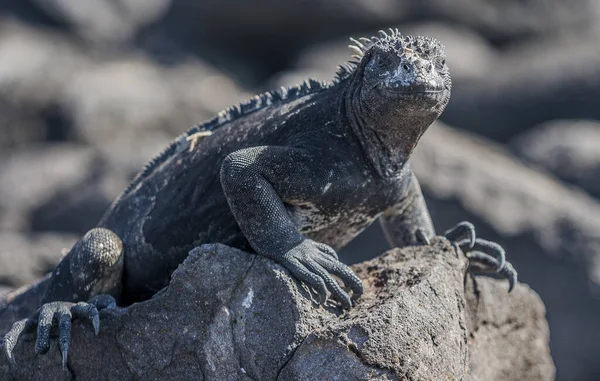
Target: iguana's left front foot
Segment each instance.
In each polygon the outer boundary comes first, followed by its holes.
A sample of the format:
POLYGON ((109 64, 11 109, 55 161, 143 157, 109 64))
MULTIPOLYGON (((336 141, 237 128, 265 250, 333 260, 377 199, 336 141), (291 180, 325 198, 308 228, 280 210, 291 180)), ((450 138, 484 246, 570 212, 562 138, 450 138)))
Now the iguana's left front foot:
POLYGON ((475 227, 469 222, 464 221, 458 224, 444 233, 445 237, 460 247, 469 260, 470 266, 477 271, 498 273, 509 281, 509 293, 513 289, 517 281, 517 273, 512 264, 506 261, 504 249, 497 243, 475 237, 475 227))
POLYGON ((13 350, 22 334, 33 331, 37 328, 37 337, 35 347, 35 352, 39 354, 44 354, 50 349, 50 334, 54 322, 58 324, 59 337, 58 341, 60 350, 62 355, 62 363, 63 369, 65 369, 71 337, 71 319, 78 318, 90 320, 94 329, 95 336, 99 331, 99 310, 106 308, 114 308, 116 305, 115 300, 111 295, 102 294, 93 298, 88 302, 80 302, 76 303, 59 301, 47 303, 41 306, 31 317, 15 322, 10 331, 4 336, 4 347, 5 355, 14 366, 15 362, 13 350))

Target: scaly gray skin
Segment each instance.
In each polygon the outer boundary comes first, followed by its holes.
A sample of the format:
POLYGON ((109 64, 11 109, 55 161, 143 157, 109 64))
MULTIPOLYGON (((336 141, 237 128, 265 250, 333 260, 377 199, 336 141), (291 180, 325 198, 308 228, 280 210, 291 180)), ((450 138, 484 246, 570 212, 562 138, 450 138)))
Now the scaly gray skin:
MULTIPOLYGON (((390 242, 395 246, 426 244, 435 234, 419 185, 410 168, 409 158, 420 137, 445 108, 450 96, 451 82, 442 45, 432 38, 402 36, 396 31, 369 39, 354 40, 355 60, 340 68, 333 82, 327 85, 310 80, 299 86, 267 93, 221 113, 215 118, 184 133, 142 171, 105 214, 100 223, 76 244, 51 275, 23 293, 11 296, 4 311, 13 317, 41 306, 31 317, 16 322, 5 337, 4 350, 14 363, 12 351, 22 333, 37 327, 36 353, 48 351, 53 318, 59 325, 59 347, 63 355, 63 367, 67 358, 72 317, 90 318, 97 333, 99 326, 98 310, 120 303, 126 305, 146 299, 168 284, 171 274, 193 247, 206 243, 218 242, 265 256, 278 262, 325 299, 328 293, 346 309, 352 306, 351 298, 332 276, 338 276, 355 297, 363 292, 361 280, 348 267, 339 261, 336 252, 379 217, 390 242)), ((516 272, 504 258, 504 252, 498 244, 475 238, 473 225, 462 222, 445 234, 466 252, 474 267, 502 274, 509 279, 511 289, 516 281, 516 272)))

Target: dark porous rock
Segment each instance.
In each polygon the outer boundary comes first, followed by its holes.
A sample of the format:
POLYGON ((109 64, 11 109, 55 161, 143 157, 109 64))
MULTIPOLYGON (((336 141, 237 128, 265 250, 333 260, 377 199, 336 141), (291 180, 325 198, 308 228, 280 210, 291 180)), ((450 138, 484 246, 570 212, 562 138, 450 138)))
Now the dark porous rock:
POLYGON ((79 50, 67 39, 50 30, 28 28, 8 19, 0 18, 0 101, 0 153, 9 148, 18 148, 30 143, 51 140, 64 140, 70 133, 70 123, 68 117, 62 113, 57 101, 64 83, 68 81, 71 75, 84 65, 86 60, 79 50))
POLYGON ((441 119, 448 124, 472 131, 490 138, 505 142, 516 135, 547 121, 557 119, 600 119, 600 35, 598 31, 574 32, 557 37, 553 35, 543 39, 527 40, 503 51, 484 78, 452 87, 452 98, 441 119))
MULTIPOLYGON (((301 48, 312 44, 358 31, 372 30, 420 20, 440 20, 472 29, 488 39, 497 43, 503 43, 528 37, 548 34, 555 35, 574 27, 587 28, 596 24, 598 7, 596 0, 575 0, 568 2, 553 0, 504 0, 471 0, 375 1, 371 0, 281 1, 246 2, 238 0, 203 1, 174 0, 165 17, 149 28, 149 44, 165 46, 177 46, 203 53, 212 51, 244 58, 245 63, 256 63, 263 68, 277 69, 284 67, 286 62, 301 48)), ((230 64, 235 65, 236 59, 230 59, 230 64)))
POLYGON ((559 120, 546 123, 515 137, 511 142, 512 149, 518 156, 547 170, 563 180, 579 186, 595 197, 600 199, 600 122, 593 120, 559 120))
POLYGON ((84 145, 68 143, 55 143, 41 146, 37 145, 0 156, 0 229, 21 232, 42 231, 82 233, 95 226, 112 201, 127 183, 130 173, 118 172, 111 168, 97 151, 84 145))
POLYGON ((60 106, 72 120, 77 138, 96 147, 109 158, 117 150, 126 151, 136 163, 143 165, 154 154, 172 139, 190 127, 212 117, 223 109, 244 99, 243 93, 236 83, 220 71, 202 61, 190 58, 171 65, 161 66, 140 54, 132 53, 116 57, 103 57, 74 74, 61 95, 60 106))
MULTIPOLYGON (((486 76, 492 65, 497 59, 497 52, 488 42, 471 30, 454 25, 437 22, 422 22, 407 24, 397 25, 398 29, 402 34, 430 36, 443 42, 447 56, 448 65, 452 71, 452 80, 455 87, 468 80, 474 81, 486 76)), ((280 72, 270 79, 269 83, 272 88, 284 85, 294 85, 300 83, 307 78, 312 78, 324 81, 330 81, 334 77, 337 66, 350 60, 354 52, 348 49, 349 37, 360 37, 360 35, 355 34, 349 36, 314 45, 302 51, 294 62, 292 70, 280 72)), ((368 32, 363 36, 371 36, 368 32)))
POLYGON ((515 0, 496 1, 492 0, 460 0, 449 2, 442 0, 425 0, 414 3, 415 13, 420 16, 446 20, 474 29, 481 35, 498 44, 544 35, 551 35, 555 36, 575 28, 592 28, 598 19, 598 3, 594 0, 576 0, 567 2, 558 0, 531 0, 527 1, 515 0))
POLYGON ((128 161, 132 162, 138 170, 171 139, 188 128, 214 116, 217 112, 248 97, 237 84, 222 71, 197 58, 182 56, 176 61, 164 65, 150 59, 138 49, 132 48, 110 51, 90 49, 78 40, 50 29, 36 29, 0 18, 0 143, 0 152, 6 152, 5 148, 18 149, 35 142, 79 141, 97 147, 109 162, 121 165, 128 161))
POLYGON ((540 297, 527 285, 521 284, 510 293, 505 293, 505 281, 481 277, 476 277, 476 282, 468 280, 466 295, 468 310, 467 316, 469 336, 468 340, 471 369, 470 380, 554 380, 555 372, 549 346, 549 331, 544 304, 540 297))
MULTIPOLYGON (((47 205, 54 205, 55 209, 63 211, 68 207, 64 204, 58 205, 55 201, 58 196, 69 189, 76 188, 91 182, 102 171, 102 166, 98 156, 91 148, 80 145, 67 143, 61 143, 41 146, 37 145, 17 152, 0 155, 0 229, 14 231, 30 231, 34 222, 37 210, 47 205)), ((86 214, 81 214, 77 220, 85 218, 86 214)))
POLYGON ((600 332, 597 328, 600 314, 600 203, 585 193, 564 185, 551 176, 524 165, 503 148, 487 140, 454 130, 437 122, 425 135, 416 150, 412 161, 415 171, 426 196, 428 205, 437 228, 442 231, 461 220, 470 220, 477 228, 478 236, 497 242, 505 248, 507 257, 518 271, 520 280, 530 284, 540 295, 545 304, 551 332, 552 353, 557 369, 557 378, 563 380, 596 379, 599 371, 597 356, 600 351, 600 332))
POLYGON ((554 370, 548 347, 548 330, 541 301, 527 286, 519 285, 508 295, 506 282, 477 278, 477 291, 465 290, 466 259, 444 239, 435 238, 432 245, 393 250, 375 259, 355 266, 358 275, 364 280, 366 291, 352 310, 344 312, 333 304, 319 305, 308 290, 294 279, 279 265, 265 258, 220 245, 205 245, 194 250, 173 275, 170 285, 147 301, 121 308, 101 312, 101 333, 95 338, 88 322, 75 322, 67 372, 61 369, 59 347, 54 343, 46 356, 33 354, 34 335, 26 335, 15 350, 17 368, 11 368, 5 357, 0 357, 0 378, 7 380, 55 379, 60 380, 93 380, 101 376, 109 379, 232 380, 290 380, 325 379, 334 380, 451 379, 552 380, 554 370))
POLYGON ((164 15, 172 0, 112 0, 89 0, 84 2, 68 0, 21 0, 45 15, 52 22, 91 42, 98 43, 131 43, 140 29, 164 15))
POLYGON ((41 233, 35 234, 24 234, 13 232, 0 232, 0 242, 2 242, 0 249, 0 285, 19 287, 29 284, 53 270, 57 263, 62 259, 64 251, 70 249, 78 238, 74 235, 64 234, 41 233))

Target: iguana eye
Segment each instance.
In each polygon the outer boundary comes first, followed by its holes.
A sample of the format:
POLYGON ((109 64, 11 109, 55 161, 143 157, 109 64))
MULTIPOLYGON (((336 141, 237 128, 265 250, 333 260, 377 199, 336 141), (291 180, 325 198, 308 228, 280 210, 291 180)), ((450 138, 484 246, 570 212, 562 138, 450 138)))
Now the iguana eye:
POLYGON ((387 57, 381 55, 377 57, 376 58, 375 62, 376 66, 380 69, 383 69, 390 66, 391 60, 387 57))

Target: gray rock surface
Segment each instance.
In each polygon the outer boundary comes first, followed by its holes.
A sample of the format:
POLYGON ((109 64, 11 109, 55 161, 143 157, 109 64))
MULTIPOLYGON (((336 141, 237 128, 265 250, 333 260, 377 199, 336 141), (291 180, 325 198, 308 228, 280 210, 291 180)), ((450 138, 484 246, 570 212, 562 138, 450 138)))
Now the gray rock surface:
POLYGON ((47 29, 32 29, 0 16, 0 89, 0 152, 8 148, 21 147, 28 143, 64 139, 69 134, 70 124, 57 105, 63 84, 68 80, 69 76, 81 68, 87 62, 77 47, 67 38, 47 29))
POLYGON ((32 29, 0 17, 0 99, 0 149, 22 147, 33 142, 52 141, 77 141, 96 146, 108 161, 131 162, 128 167, 135 166, 136 171, 172 138, 189 127, 211 117, 219 111, 248 97, 233 80, 208 63, 188 56, 179 57, 178 62, 164 65, 150 59, 137 49, 115 52, 90 49, 78 40, 58 33, 50 29, 32 29), (130 151, 133 144, 139 147, 125 159, 122 152, 114 158, 115 152, 130 151))
POLYGON ((116 43, 131 42, 142 28, 163 16, 164 16, 172 0, 88 0, 84 2, 69 0, 24 0, 37 8, 55 22, 63 25, 79 36, 96 43, 116 43))
POLYGON ((2 242, 0 249, 0 284, 7 285, 13 287, 18 287, 30 284, 53 270, 56 265, 63 257, 63 251, 71 248, 78 238, 77 236, 67 234, 47 233, 32 234, 26 235, 13 232, 0 232, 0 242, 2 242))
POLYGON ((55 342, 46 356, 33 354, 33 335, 26 336, 15 350, 19 368, 11 370, 5 358, 0 356, 0 378, 7 380, 53 379, 58 380, 92 380, 101 376, 112 379, 229 380, 293 380, 324 379, 337 380, 398 379, 553 380, 554 369, 548 346, 548 328, 544 318, 544 307, 538 296, 522 283, 509 295, 506 282, 477 277, 477 291, 469 278, 465 295, 466 260, 444 239, 435 239, 432 246, 397 249, 354 268, 365 282, 366 292, 354 309, 344 313, 333 305, 319 306, 311 297, 310 292, 293 279, 278 265, 269 260, 220 245, 207 245, 194 250, 174 274, 170 285, 148 301, 101 313, 101 334, 95 338, 87 321, 75 323, 67 372, 60 369, 60 355, 55 342))
MULTIPOLYGON (((459 86, 462 82, 479 80, 486 75, 496 60, 498 52, 485 40, 473 31, 450 23, 433 22, 423 23, 398 24, 398 29, 405 34, 432 36, 443 42, 447 56, 447 61, 452 70, 452 79, 454 87, 459 86)), ((273 88, 284 85, 294 85, 300 83, 308 77, 329 82, 334 75, 337 66, 348 61, 353 53, 348 47, 350 37, 358 36, 355 34, 308 47, 299 54, 291 69, 279 73, 269 81, 273 88)), ((357 35, 370 36, 369 32, 357 35)))
POLYGON ((442 116, 443 122, 504 142, 518 134, 539 124, 554 119, 600 119, 600 27, 593 30, 575 31, 559 36, 554 35, 532 40, 525 40, 502 51, 495 63, 489 69, 486 76, 479 80, 452 87, 452 99, 442 116))
MULTIPOLYGON (((0 228, 4 231, 21 231, 42 230, 69 231, 71 227, 77 226, 87 228, 95 225, 103 212, 108 206, 118 190, 103 192, 103 188, 97 184, 94 191, 96 195, 86 204, 81 202, 87 194, 81 190, 88 184, 97 183, 99 178, 106 174, 106 168, 98 154, 88 147, 79 144, 62 143, 53 145, 35 146, 17 153, 0 154, 0 228), (66 202, 58 202, 62 196, 76 189, 76 197, 72 197, 66 202), (63 218, 70 215, 71 222, 63 218), (77 210, 76 205, 83 206, 77 210), (57 218, 62 215, 63 219, 57 218)), ((127 182, 123 181, 121 187, 127 182)))
POLYGON ((582 188, 595 197, 600 199, 600 122, 593 120, 557 120, 543 124, 515 137, 511 142, 512 151, 525 160, 547 170, 564 181, 574 184, 582 188))
POLYGON ((475 224, 479 236, 500 243, 506 250, 508 258, 519 272, 520 279, 527 281, 541 296, 547 308, 553 354, 558 369, 557 378, 563 380, 595 379, 597 374, 597 355, 600 351, 600 331, 596 328, 600 317, 600 300, 598 296, 600 280, 600 204, 585 193, 564 185, 551 176, 527 167, 501 147, 484 139, 460 132, 438 123, 427 132, 415 153, 413 166, 427 197, 427 201, 436 226, 440 231, 460 220, 469 220, 475 224))
POLYGON ((490 40, 501 43, 527 37, 549 34, 559 34, 566 29, 575 27, 584 28, 595 24, 598 18, 598 3, 594 0, 575 0, 568 3, 556 0, 537 0, 531 1, 509 0, 502 1, 486 0, 459 0, 451 2, 443 0, 409 1, 338 0, 318 1, 263 1, 250 3, 237 0, 195 2, 183 0, 173 0, 168 13, 150 30, 162 37, 158 41, 169 40, 186 48, 200 52, 210 51, 207 46, 218 47, 220 52, 242 56, 247 63, 259 60, 274 65, 280 65, 282 59, 287 59, 304 46, 353 32, 392 26, 418 20, 441 20, 473 29, 490 40))

